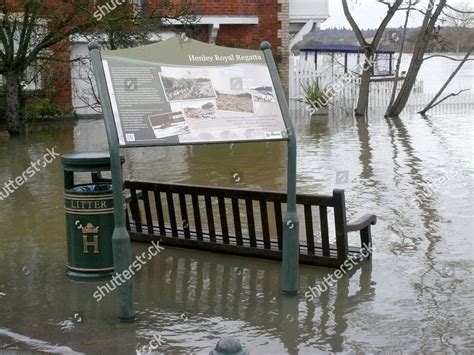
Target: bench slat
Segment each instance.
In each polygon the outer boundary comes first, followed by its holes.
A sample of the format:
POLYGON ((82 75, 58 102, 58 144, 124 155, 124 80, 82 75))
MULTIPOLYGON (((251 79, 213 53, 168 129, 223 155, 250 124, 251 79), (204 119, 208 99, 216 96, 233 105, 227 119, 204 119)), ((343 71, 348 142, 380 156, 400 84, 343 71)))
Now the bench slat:
POLYGON ((281 204, 280 202, 275 202, 274 205, 275 218, 278 241, 278 246, 279 250, 282 250, 283 227, 283 222, 281 204))
POLYGON ((161 235, 165 236, 166 234, 164 216, 160 192, 154 190, 154 194, 155 204, 158 220, 158 224, 160 232, 160 236, 161 235))
POLYGON ((338 255, 339 260, 343 261, 347 258, 348 250, 348 244, 346 227, 345 198, 343 190, 336 189, 332 191, 335 203, 334 210, 336 233, 336 240, 338 255))
POLYGON ((172 232, 172 236, 177 237, 178 235, 177 228, 177 224, 175 211, 174 202, 173 196, 171 192, 166 192, 166 194, 168 209, 169 216, 172 232))
POLYGON ((314 255, 314 233, 313 229, 312 210, 311 205, 304 205, 305 225, 306 232, 307 250, 308 254, 313 255, 314 255))
POLYGON ((202 228, 200 210, 199 200, 197 195, 192 195, 192 199, 193 209, 194 219, 197 237, 198 240, 202 240, 202 228))
POLYGON ((206 211, 208 223, 208 226, 210 237, 211 242, 215 242, 216 240, 215 228, 213 214, 213 210, 212 206, 211 197, 207 195, 206 194, 205 199, 206 211))
POLYGON ((234 228, 236 236, 237 245, 243 245, 242 236, 241 219, 240 215, 240 211, 239 200, 233 197, 232 202, 232 207, 234 224, 234 228))
POLYGON ((142 231, 142 227, 140 211, 138 202, 137 193, 135 189, 130 189, 131 196, 131 200, 130 202, 131 206, 132 218, 134 220, 136 227, 137 231, 141 233, 142 231))
POLYGON ((185 238, 189 239, 190 237, 189 225, 190 223, 188 216, 186 201, 185 195, 183 194, 179 194, 179 198, 181 214, 183 228, 185 236, 185 238))
POLYGON ((229 238, 228 225, 226 212, 225 201, 223 197, 218 197, 218 201, 219 211, 221 226, 222 230, 223 240, 225 244, 229 244, 229 238))
POLYGON ((149 196, 149 192, 144 190, 142 190, 142 195, 145 211, 145 216, 147 225, 147 229, 149 234, 154 234, 154 230, 152 216, 151 212, 149 196))
POLYGON ((327 211, 327 207, 323 206, 319 206, 320 217, 321 239, 322 248, 324 257, 325 256, 329 256, 329 241, 328 222, 327 211))
POLYGON ((265 249, 269 249, 271 248, 270 243, 270 236, 269 229, 268 216, 267 205, 266 201, 259 201, 260 205, 260 211, 261 217, 262 229, 264 244, 265 249))
POLYGON ((256 236, 255 225, 253 208, 253 204, 252 200, 245 200, 246 206, 246 210, 248 226, 248 230, 250 239, 250 243, 252 247, 256 247, 256 236))

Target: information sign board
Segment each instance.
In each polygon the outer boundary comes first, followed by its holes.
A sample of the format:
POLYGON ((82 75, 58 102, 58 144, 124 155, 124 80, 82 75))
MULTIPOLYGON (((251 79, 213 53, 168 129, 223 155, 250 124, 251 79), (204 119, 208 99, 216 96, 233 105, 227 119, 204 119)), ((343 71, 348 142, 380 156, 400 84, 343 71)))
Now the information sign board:
POLYGON ((180 36, 172 39, 143 47, 102 52, 102 62, 120 146, 146 146, 256 141, 288 140, 287 130, 265 58, 262 51, 222 47, 208 44, 190 39, 183 40, 180 36))

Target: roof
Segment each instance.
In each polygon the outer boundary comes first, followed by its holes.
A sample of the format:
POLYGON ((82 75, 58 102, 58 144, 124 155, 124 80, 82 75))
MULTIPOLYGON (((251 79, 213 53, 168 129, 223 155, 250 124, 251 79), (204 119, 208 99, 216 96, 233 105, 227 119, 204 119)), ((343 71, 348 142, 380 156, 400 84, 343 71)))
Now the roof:
MULTIPOLYGON (((348 45, 330 44, 328 45, 312 45, 301 48, 300 51, 310 52, 327 53, 363 53, 363 50, 361 46, 353 45, 348 45)), ((375 53, 387 54, 391 54, 395 53, 395 51, 387 49, 378 49, 375 53)))

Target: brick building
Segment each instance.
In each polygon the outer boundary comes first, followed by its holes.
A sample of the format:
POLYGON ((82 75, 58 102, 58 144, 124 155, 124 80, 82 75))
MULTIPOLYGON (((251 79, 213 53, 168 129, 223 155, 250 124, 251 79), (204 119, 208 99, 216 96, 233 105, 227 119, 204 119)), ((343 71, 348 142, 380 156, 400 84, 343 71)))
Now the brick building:
MULTIPOLYGON (((197 15, 197 20, 193 25, 194 35, 197 39, 218 45, 239 47, 253 49, 258 49, 261 42, 265 40, 271 43, 283 84, 287 88, 289 74, 288 70, 290 42, 290 38, 297 38, 304 32, 308 32, 315 28, 317 24, 328 18, 328 0, 192 0, 192 12, 197 15)), ((82 77, 74 67, 62 64, 57 68, 62 73, 71 73, 62 75, 61 85, 55 96, 56 102, 64 106, 73 107, 78 114, 91 114, 95 113, 88 105, 83 96, 77 94, 86 91, 89 82, 82 77)), ((62 55, 73 59, 88 57, 87 42, 86 38, 73 38, 69 47, 62 55)), ((161 38, 165 39, 175 35, 174 31, 179 30, 179 23, 174 22, 172 31, 167 27, 162 27, 161 38)), ((136 0, 138 5, 145 8, 154 2, 149 0, 136 0)))

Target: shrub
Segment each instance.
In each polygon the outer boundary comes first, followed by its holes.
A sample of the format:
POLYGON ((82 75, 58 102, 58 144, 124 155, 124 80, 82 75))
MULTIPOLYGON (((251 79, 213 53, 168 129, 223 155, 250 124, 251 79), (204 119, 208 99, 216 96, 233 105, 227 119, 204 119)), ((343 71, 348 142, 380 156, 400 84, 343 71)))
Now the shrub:
POLYGON ((317 79, 310 80, 306 80, 306 82, 299 82, 305 94, 305 96, 302 101, 309 105, 313 106, 317 105, 320 107, 325 107, 328 105, 328 101, 329 97, 324 88, 321 87, 317 79))
POLYGON ((37 100, 33 102, 28 102, 26 106, 26 116, 27 120, 41 118, 39 119, 52 118, 57 118, 71 115, 71 111, 67 109, 61 107, 51 102, 49 98, 45 97, 37 100))

